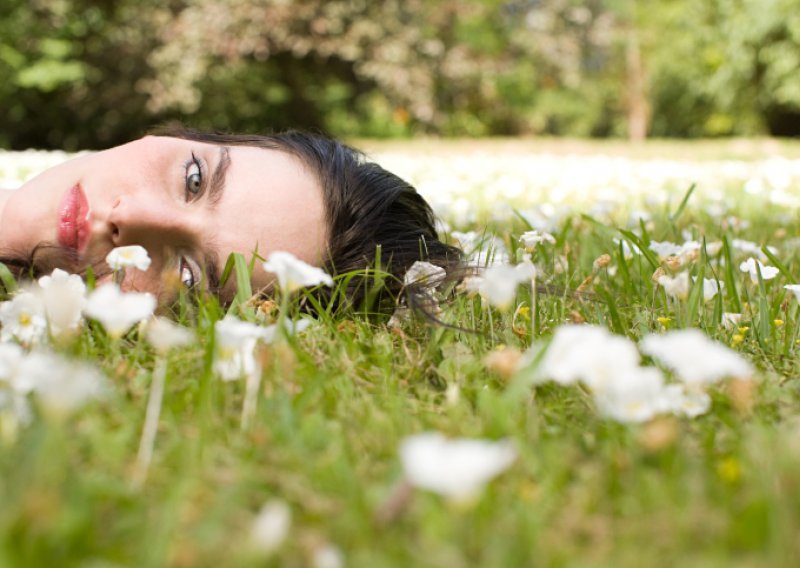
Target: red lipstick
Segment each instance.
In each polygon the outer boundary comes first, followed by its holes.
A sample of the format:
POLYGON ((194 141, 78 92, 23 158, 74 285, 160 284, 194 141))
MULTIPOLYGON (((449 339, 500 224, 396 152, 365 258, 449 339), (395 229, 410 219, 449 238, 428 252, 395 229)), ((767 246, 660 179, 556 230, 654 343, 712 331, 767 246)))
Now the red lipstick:
POLYGON ((88 244, 91 235, 90 210, 88 199, 78 182, 64 194, 59 209, 57 239, 59 244, 63 247, 74 250, 79 253, 83 251, 88 244))

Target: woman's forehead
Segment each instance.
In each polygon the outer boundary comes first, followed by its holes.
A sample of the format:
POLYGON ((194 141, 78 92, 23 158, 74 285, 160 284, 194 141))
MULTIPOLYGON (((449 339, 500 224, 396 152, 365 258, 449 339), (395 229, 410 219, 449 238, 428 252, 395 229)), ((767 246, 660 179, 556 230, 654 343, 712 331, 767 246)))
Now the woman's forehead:
MULTIPOLYGON (((232 252, 240 252, 248 258, 255 252, 264 257, 277 250, 284 250, 311 264, 320 265, 327 245, 327 228, 322 190, 318 181, 299 158, 283 151, 244 146, 231 146, 228 150, 230 162, 224 181, 225 188, 215 210, 214 221, 218 253, 223 260, 232 252)), ((259 287, 268 285, 272 279, 257 267, 253 284, 259 287)))

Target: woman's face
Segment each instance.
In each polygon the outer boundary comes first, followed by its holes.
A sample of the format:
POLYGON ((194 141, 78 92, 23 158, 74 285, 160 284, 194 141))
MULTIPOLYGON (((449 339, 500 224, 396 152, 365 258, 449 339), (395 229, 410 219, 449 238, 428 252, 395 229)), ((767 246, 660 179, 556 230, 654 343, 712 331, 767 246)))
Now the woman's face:
MULTIPOLYGON (((165 302, 178 290, 177 283, 213 288, 230 253, 242 253, 249 261, 254 251, 263 257, 276 250, 286 250, 309 263, 319 265, 325 246, 326 225, 321 189, 314 177, 295 156, 280 151, 244 146, 221 146, 168 137, 148 137, 101 152, 82 156, 43 172, 12 194, 0 211, 0 251, 30 253, 39 243, 59 243, 57 255, 69 269, 70 249, 79 256, 78 268, 100 264, 113 247, 137 244, 147 248, 153 263, 147 272, 129 269, 122 284, 125 289, 152 292, 165 302)), ((265 287, 273 280, 257 263, 253 281, 254 289, 265 287)), ((230 282, 220 292, 222 299, 229 299, 234 292, 230 282)))

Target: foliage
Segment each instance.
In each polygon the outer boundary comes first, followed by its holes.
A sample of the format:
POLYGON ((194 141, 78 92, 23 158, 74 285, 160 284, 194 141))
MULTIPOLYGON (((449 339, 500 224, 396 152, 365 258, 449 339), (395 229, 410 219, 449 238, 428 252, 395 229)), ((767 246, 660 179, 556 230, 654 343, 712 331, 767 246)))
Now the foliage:
POLYGON ((800 17, 795 0, 730 0, 643 2, 639 0, 420 0, 369 2, 362 0, 179 0, 174 2, 81 0, 37 1, 7 0, 0 9, 0 105, 8 115, 0 132, 0 145, 8 147, 46 146, 71 149, 106 146, 133 138, 159 122, 177 118, 205 128, 250 131, 296 126, 326 130, 336 135, 392 137, 422 133, 461 136, 540 134, 584 136, 624 136, 635 120, 655 136, 698 136, 771 134, 794 135, 800 132, 800 17))

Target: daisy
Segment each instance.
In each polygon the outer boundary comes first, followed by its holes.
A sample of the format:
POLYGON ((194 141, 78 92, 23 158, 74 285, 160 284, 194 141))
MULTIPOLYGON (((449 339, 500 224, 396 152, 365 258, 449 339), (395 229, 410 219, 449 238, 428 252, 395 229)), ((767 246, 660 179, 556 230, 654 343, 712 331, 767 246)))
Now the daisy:
POLYGON ((114 338, 118 338, 125 334, 134 324, 151 317, 156 306, 156 300, 152 295, 145 293, 128 293, 122 292, 117 284, 108 283, 93 291, 88 298, 84 311, 85 315, 100 322, 107 332, 114 338))
POLYGON ((231 381, 250 376, 257 372, 258 365, 255 355, 255 350, 258 340, 264 336, 264 328, 251 323, 242 321, 233 316, 229 315, 215 324, 215 348, 213 364, 213 369, 222 380, 231 381))
POLYGON ((142 271, 146 271, 151 264, 151 260, 146 249, 138 245, 131 245, 112 249, 106 257, 106 262, 111 269, 115 271, 123 270, 127 268, 135 268, 142 271))
POLYGON ((263 265, 265 270, 276 275, 280 289, 285 293, 291 293, 301 288, 322 284, 329 287, 333 285, 332 277, 321 269, 310 265, 298 259, 290 253, 282 251, 274 251, 263 265))
POLYGON ((467 499, 476 495, 487 482, 508 468, 516 459, 517 453, 512 443, 506 440, 496 442, 477 439, 448 439, 438 432, 428 432, 408 437, 403 440, 400 447, 400 456, 407 480, 413 486, 456 499, 467 499))
POLYGON ((547 232, 541 232, 533 230, 534 231, 528 231, 522 234, 519 239, 520 243, 522 244, 526 251, 531 252, 539 245, 543 243, 549 243, 554 244, 556 241, 555 237, 551 234, 547 232))
POLYGON ((690 385, 699 385, 716 382, 725 377, 740 378, 748 378, 754 374, 754 369, 742 356, 725 346, 711 339, 699 329, 690 329, 670 331, 662 335, 649 335, 640 342, 642 352, 655 358, 672 370, 679 379, 690 385))
POLYGON ((186 346, 192 342, 194 338, 194 334, 188 329, 176 324, 168 319, 160 317, 155 317, 148 321, 145 330, 145 337, 150 344, 160 353, 165 353, 174 348, 186 346))
POLYGON ((5 342, 15 340, 25 345, 30 345, 38 343, 46 337, 47 329, 47 322, 43 304, 38 294, 30 291, 17 293, 12 300, 0 303, 0 341, 5 342))
POLYGON ((779 274, 779 270, 777 268, 765 265, 751 257, 740 264, 740 271, 749 273, 751 282, 758 283, 758 271, 760 270, 762 280, 769 280, 774 278, 779 274))
POLYGON ((665 274, 658 277, 657 281, 664 289, 668 296, 681 300, 685 300, 688 298, 689 290, 689 280, 688 273, 683 272, 674 277, 671 277, 665 274))
POLYGON ((492 305, 503 310, 508 309, 514 300, 519 284, 531 281, 536 275, 536 268, 531 262, 524 262, 514 266, 508 265, 497 265, 489 267, 478 277, 470 278, 467 282, 467 289, 478 293, 492 305))
POLYGON ((50 333, 56 337, 75 332, 79 329, 82 319, 82 312, 86 302, 86 286, 80 276, 68 273, 60 269, 55 269, 51 275, 41 277, 38 281, 40 294, 50 333))
POLYGON ((285 502, 278 500, 271 500, 264 504, 252 523, 250 531, 250 542, 253 548, 264 554, 270 554, 277 550, 285 540, 288 535, 291 525, 291 510, 285 502))
POLYGON ((550 379, 560 384, 567 385, 581 381, 595 391, 602 391, 622 373, 633 372, 639 368, 640 356, 635 344, 626 337, 613 334, 606 329, 598 326, 570 324, 560 326, 556 331, 536 371, 536 376, 542 379, 550 379))

